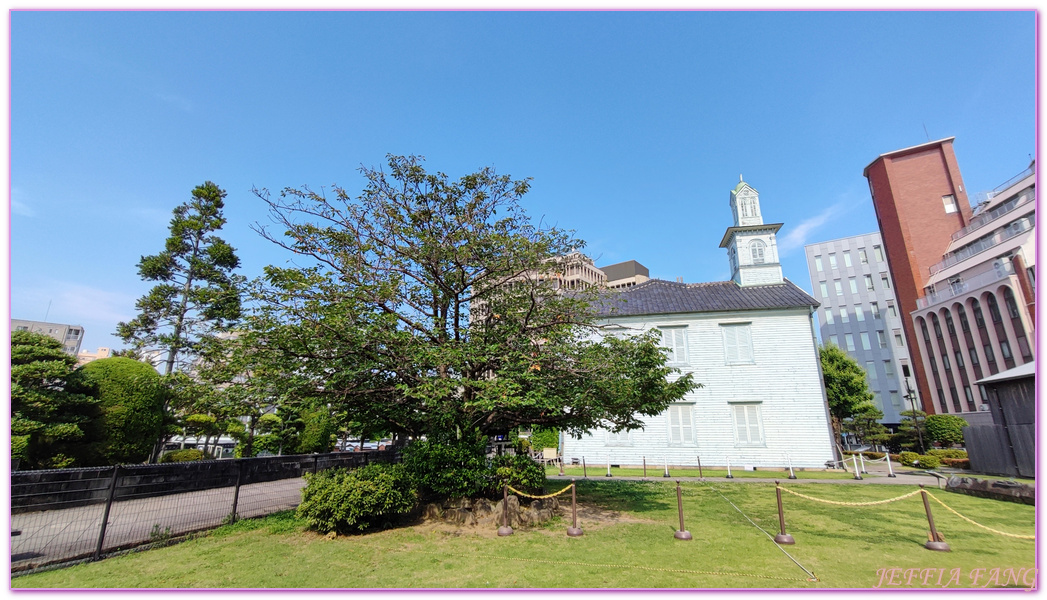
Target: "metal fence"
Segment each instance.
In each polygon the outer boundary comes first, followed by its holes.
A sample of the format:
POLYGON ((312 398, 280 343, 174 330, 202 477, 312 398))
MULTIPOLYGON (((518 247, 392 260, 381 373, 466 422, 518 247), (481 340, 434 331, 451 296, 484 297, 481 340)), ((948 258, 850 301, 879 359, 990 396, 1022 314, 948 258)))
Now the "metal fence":
POLYGON ((397 462, 398 456, 395 450, 270 457, 153 465, 126 465, 114 467, 12 472, 11 499, 11 571, 20 572, 58 563, 101 557, 145 544, 163 543, 234 520, 262 516, 296 507, 301 499, 301 490, 305 485, 302 474, 337 467, 354 468, 372 462, 397 462))

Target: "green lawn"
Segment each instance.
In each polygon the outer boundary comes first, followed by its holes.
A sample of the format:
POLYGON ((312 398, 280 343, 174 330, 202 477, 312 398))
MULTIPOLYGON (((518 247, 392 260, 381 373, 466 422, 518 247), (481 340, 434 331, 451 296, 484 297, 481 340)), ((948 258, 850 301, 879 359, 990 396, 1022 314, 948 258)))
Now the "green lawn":
MULTIPOLYGON (((486 588, 534 587, 551 588, 802 588, 875 587, 885 569, 946 569, 939 585, 936 571, 926 571, 931 588, 946 584, 954 568, 960 580, 950 587, 970 587, 972 569, 986 569, 977 584, 982 586, 993 569, 1034 567, 1034 542, 997 536, 960 520, 932 501, 936 523, 953 550, 947 553, 926 550, 927 521, 919 496, 875 507, 846 507, 817 503, 784 493, 787 527, 798 543, 784 548, 819 581, 807 581, 808 575, 719 495, 717 489, 772 535, 778 532, 774 484, 737 482, 709 484, 689 483, 682 485, 686 526, 695 539, 683 542, 672 537, 678 526, 675 486, 665 481, 579 480, 578 499, 618 513, 615 518, 598 522, 581 520, 585 536, 568 539, 563 520, 499 538, 492 528, 479 530, 420 524, 367 534, 329 539, 308 531, 289 513, 223 527, 208 536, 173 546, 12 579, 12 587, 100 588, 302 588, 486 588)), ((1033 534, 1034 507, 937 491, 931 491, 955 510, 990 527, 1017 534, 1033 534)), ((791 482, 783 486, 817 498, 854 502, 891 499, 917 488, 906 486, 806 484, 791 482)), ((911 587, 921 587, 918 573, 911 587)))

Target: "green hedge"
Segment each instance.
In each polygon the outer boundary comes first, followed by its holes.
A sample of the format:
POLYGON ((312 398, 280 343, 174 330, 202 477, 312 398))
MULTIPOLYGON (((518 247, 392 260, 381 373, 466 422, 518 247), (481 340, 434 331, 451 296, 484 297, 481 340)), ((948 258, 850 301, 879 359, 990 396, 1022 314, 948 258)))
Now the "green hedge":
POLYGON ((454 443, 443 443, 426 440, 417 440, 408 445, 402 452, 402 463, 423 498, 459 498, 474 497, 485 493, 491 486, 489 469, 485 453, 487 440, 472 442, 461 440, 454 443))
POLYGON ((164 453, 160 460, 161 463, 185 462, 205 460, 207 456, 203 451, 196 449, 183 449, 164 453))
POLYGON ((908 451, 899 453, 899 462, 906 466, 914 466, 914 462, 918 459, 920 455, 915 452, 908 451))
POLYGON ((970 460, 966 458, 942 458, 942 463, 947 466, 952 468, 963 469, 970 469, 970 460))
POLYGON ((966 451, 958 449, 932 449, 927 451, 928 455, 936 456, 943 459, 965 459, 969 457, 966 451))
POLYGON ((307 485, 303 492, 303 499, 296 512, 297 516, 305 520, 310 527, 322 533, 348 533, 365 530, 376 525, 387 526, 413 510, 417 504, 418 496, 408 472, 402 464, 375 463, 351 470, 342 468, 332 469, 315 474, 305 473, 307 485))
POLYGON ((940 467, 942 463, 939 457, 932 455, 918 455, 917 460, 918 462, 917 467, 925 469, 932 469, 940 467))

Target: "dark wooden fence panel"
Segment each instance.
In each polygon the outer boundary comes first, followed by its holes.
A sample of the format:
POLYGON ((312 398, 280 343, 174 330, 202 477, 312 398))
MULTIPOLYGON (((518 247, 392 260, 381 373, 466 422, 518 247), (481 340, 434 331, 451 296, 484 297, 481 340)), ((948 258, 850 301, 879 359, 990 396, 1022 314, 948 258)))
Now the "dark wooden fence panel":
POLYGON ((965 443, 972 470, 983 473, 1014 476, 1016 472, 1016 466, 1010 449, 1007 444, 1007 438, 1002 426, 997 425, 985 426, 965 427, 963 430, 965 443))
POLYGON ((1019 475, 1026 477, 1035 477, 1035 425, 1031 424, 1024 424, 1009 427, 1008 429, 1011 435, 1011 439, 1017 459, 1017 464, 1019 475))

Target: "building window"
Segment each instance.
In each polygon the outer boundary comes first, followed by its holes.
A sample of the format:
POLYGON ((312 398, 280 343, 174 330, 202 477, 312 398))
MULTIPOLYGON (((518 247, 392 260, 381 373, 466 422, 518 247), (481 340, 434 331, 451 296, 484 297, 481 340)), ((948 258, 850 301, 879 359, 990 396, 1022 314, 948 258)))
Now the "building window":
POLYGON ((881 279, 882 287, 885 289, 890 289, 890 285, 889 280, 887 275, 883 273, 881 273, 881 279))
POLYGON ((931 314, 931 320, 935 335, 938 340, 943 339, 943 334, 941 329, 939 320, 936 314, 931 314))
POLYGON ((884 257, 882 251, 881 246, 875 244, 874 249, 875 258, 877 262, 884 262, 884 257))
POLYGON ((826 308, 825 313, 826 325, 830 325, 834 324, 834 314, 831 308, 826 308))
POLYGON ((856 278, 851 277, 853 278, 849 278, 849 285, 851 293, 856 294, 858 293, 856 278))
POLYGON ((984 344, 983 349, 988 362, 995 362, 993 351, 991 344, 984 344))
POLYGON ((760 240, 753 240, 750 244, 750 251, 753 264, 765 264, 765 254, 766 244, 760 240))
POLYGON ((606 431, 606 437, 605 446, 628 446, 632 445, 630 440, 629 431, 624 431, 616 433, 611 431, 606 431))
POLYGON ((874 290, 874 286, 873 277, 870 275, 864 275, 864 282, 865 280, 866 289, 870 291, 874 290))
POLYGON ((877 331, 877 336, 880 348, 887 348, 888 344, 887 343, 887 339, 884 331, 877 331))
POLYGON ((861 306, 855 306, 855 312, 856 320, 860 322, 865 321, 864 311, 861 306))
POLYGON ((950 390, 954 411, 957 413, 962 412, 962 410, 957 392, 955 387, 950 386, 950 390))
POLYGON ((853 335, 849 333, 845 335, 846 350, 850 351, 854 351, 855 347, 853 335))
POLYGON ((942 357, 942 361, 944 369, 948 371, 951 370, 951 366, 949 357, 947 354, 943 354, 942 357))
POLYGON ((898 347, 904 347, 904 341, 902 335, 899 333, 895 333, 894 336, 897 348, 898 347))
POLYGON ((835 292, 836 290, 836 295, 841 296, 843 295, 843 291, 842 284, 840 280, 835 280, 834 282, 835 292))
POLYGON ((961 306, 957 306, 957 311, 961 326, 961 330, 964 332, 970 331, 969 323, 964 308, 961 306))
POLYGON ((837 268, 837 262, 836 255, 835 253, 831 253, 828 255, 829 259, 830 268, 835 269, 837 268))
POLYGON ((1007 341, 1000 341, 1001 354, 1005 360, 1007 359, 1011 359, 1012 355, 1011 350, 1007 341))
POLYGON ((17 326, 15 329, 18 331, 28 331, 28 327, 26 326, 17 326))
POLYGON ((985 323, 982 311, 981 310, 979 302, 976 300, 972 300, 972 308, 974 315, 977 327, 981 329, 985 327, 985 323))
POLYGON ((693 412, 692 405, 688 404, 674 404, 669 407, 669 442, 673 445, 694 445, 695 441, 693 423, 693 412))
POLYGON ((821 256, 815 256, 814 259, 815 264, 817 272, 822 272, 823 270, 823 264, 821 256))
POLYGON ((901 400, 899 392, 895 391, 890 391, 889 396, 890 394, 891 403, 896 410, 900 411, 902 408, 901 404, 901 400))
POLYGON ((738 324, 727 324, 721 325, 724 341, 726 364, 754 364, 754 358, 750 323, 742 323, 738 324))
POLYGON ((872 302, 870 305, 872 316, 875 320, 881 318, 881 314, 878 302, 872 302))
POLYGON ((686 341, 686 327, 668 327, 666 328, 661 328, 662 340, 662 346, 668 350, 668 362, 671 364, 687 364, 686 341))
POLYGON ((955 357, 957 368, 964 368, 964 363, 961 351, 957 350, 954 355, 955 357))
POLYGON ((859 252, 859 259, 861 264, 867 264, 868 262, 868 257, 865 248, 860 248, 858 252, 859 252))
POLYGON ((851 255, 849 251, 844 251, 843 253, 844 263, 845 267, 852 267, 852 262, 851 255))
POLYGON ((942 197, 942 199, 945 211, 948 214, 957 212, 957 207, 954 195, 947 195, 942 197))
POLYGON ((943 390, 939 388, 937 391, 940 409, 942 414, 946 414, 949 412, 943 390))
POLYGON ((979 365, 979 359, 977 354, 975 348, 971 347, 968 347, 968 351, 972 365, 979 365))
POLYGON ((829 338, 831 344, 835 346, 839 347, 838 338, 838 336, 834 335, 830 335, 829 338))
POLYGON ((970 411, 975 411, 976 409, 972 391, 969 386, 964 386, 963 388, 969 412, 970 411))
POLYGON ((877 378, 875 366, 875 363, 871 361, 867 361, 865 369, 867 374, 867 378, 869 382, 869 385, 874 385, 874 383, 877 378))
POLYGON ((839 310, 841 323, 848 323, 849 321, 848 311, 845 307, 841 307, 839 310))
POLYGON ((732 408, 734 420, 736 440, 736 445, 743 446, 762 446, 764 443, 760 411, 760 404, 733 404, 732 408))
POLYGON ((951 336, 955 336, 956 332, 953 319, 950 312, 946 311, 945 314, 946 329, 947 327, 948 332, 951 336))
POLYGON ((898 318, 898 314, 895 306, 892 301, 888 301, 887 303, 889 315, 893 318, 898 318))
POLYGON ((867 332, 861 332, 860 335, 861 343, 864 350, 870 350, 871 348, 869 336, 867 332))
POLYGON ((818 285, 820 285, 820 289, 821 295, 823 298, 827 298, 829 294, 828 295, 827 283, 823 281, 818 285))
POLYGON ((987 305, 988 305, 991 318, 993 323, 998 323, 1002 321, 1002 317, 1000 312, 996 301, 994 296, 991 293, 987 298, 987 305))
POLYGON ((1004 293, 1005 302, 1010 316, 1013 320, 1019 318, 1019 311, 1013 294, 1009 288, 1005 288, 1004 293))
POLYGON ((890 378, 894 378, 896 373, 894 369, 893 364, 890 360, 886 360, 888 361, 884 361, 884 367, 886 375, 890 378))

